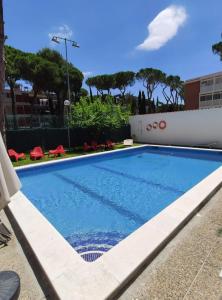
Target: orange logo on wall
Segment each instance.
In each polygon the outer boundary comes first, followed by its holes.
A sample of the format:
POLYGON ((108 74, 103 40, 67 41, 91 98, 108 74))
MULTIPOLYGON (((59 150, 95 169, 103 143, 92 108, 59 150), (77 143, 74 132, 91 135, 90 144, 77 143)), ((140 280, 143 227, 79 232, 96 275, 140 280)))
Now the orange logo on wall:
POLYGON ((162 130, 164 130, 167 126, 167 124, 165 120, 161 120, 160 122, 156 122, 156 121, 151 124, 150 122, 146 127, 146 130, 149 131, 151 131, 153 129, 158 129, 158 128, 162 130))

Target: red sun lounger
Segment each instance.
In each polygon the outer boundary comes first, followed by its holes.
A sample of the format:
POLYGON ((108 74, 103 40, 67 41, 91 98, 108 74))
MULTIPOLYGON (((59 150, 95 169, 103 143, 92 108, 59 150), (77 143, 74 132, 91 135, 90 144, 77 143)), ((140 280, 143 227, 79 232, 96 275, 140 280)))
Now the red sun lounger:
POLYGON ((34 148, 30 153, 30 159, 35 159, 33 160, 40 159, 45 156, 44 155, 42 148, 39 146, 38 147, 34 147, 34 148))
POLYGON ((86 152, 92 150, 92 147, 87 144, 87 143, 86 141, 83 145, 83 151, 86 152))
POLYGON ((59 145, 56 149, 52 150, 49 150, 49 154, 47 155, 54 155, 55 157, 59 155, 65 154, 65 151, 63 145, 59 145))
POLYGON ((106 143, 106 148, 109 149, 113 149, 115 145, 116 144, 111 141, 111 140, 107 140, 106 143))
POLYGON ((19 161, 17 160, 21 159, 25 159, 26 157, 24 153, 18 153, 14 150, 13 149, 9 149, 8 152, 8 154, 11 160, 19 161))

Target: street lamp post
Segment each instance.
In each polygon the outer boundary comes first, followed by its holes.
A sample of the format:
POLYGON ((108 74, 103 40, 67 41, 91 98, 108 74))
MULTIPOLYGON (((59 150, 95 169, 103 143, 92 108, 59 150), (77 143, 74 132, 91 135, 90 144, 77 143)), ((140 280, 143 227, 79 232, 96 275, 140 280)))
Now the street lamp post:
POLYGON ((71 102, 71 98, 70 85, 69 75, 68 64, 68 57, 67 42, 70 42, 71 43, 73 47, 78 48, 79 48, 79 45, 77 44, 78 43, 72 40, 69 40, 69 39, 57 36, 53 36, 52 39, 52 41, 59 44, 61 39, 63 42, 64 40, 65 46, 65 50, 66 66, 67 83, 68 100, 71 102))
POLYGON ((65 52, 66 66, 67 84, 67 92, 68 100, 65 100, 64 102, 64 106, 67 107, 67 119, 68 125, 67 123, 68 133, 68 137, 69 151, 70 149, 70 136, 69 119, 69 112, 71 101, 70 81, 69 75, 68 62, 68 57, 67 42, 71 43, 73 47, 78 48, 79 48, 79 45, 75 41, 65 38, 57 36, 53 36, 52 39, 52 41, 59 44, 61 39, 61 41, 64 41, 65 47, 65 52))
POLYGON ((69 100, 65 100, 64 103, 65 108, 66 106, 67 112, 67 126, 68 140, 69 152, 70 150, 71 145, 70 140, 70 131, 69 120, 70 108, 70 104, 71 104, 69 100))

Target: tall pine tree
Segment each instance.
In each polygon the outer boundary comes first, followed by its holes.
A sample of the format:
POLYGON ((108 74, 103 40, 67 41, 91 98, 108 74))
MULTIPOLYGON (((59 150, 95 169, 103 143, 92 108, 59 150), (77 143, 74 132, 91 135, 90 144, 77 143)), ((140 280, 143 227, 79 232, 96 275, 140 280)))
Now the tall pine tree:
POLYGON ((141 106, 141 114, 146 114, 146 99, 144 91, 142 91, 142 95, 141 106))
POLYGON ((141 91, 139 91, 138 100, 138 106, 139 114, 142 114, 142 98, 141 91))

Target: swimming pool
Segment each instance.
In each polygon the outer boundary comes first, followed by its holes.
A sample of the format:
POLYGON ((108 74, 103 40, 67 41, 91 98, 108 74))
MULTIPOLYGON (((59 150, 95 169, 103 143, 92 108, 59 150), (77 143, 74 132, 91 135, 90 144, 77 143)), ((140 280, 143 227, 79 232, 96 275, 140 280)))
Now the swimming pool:
POLYGON ((208 175, 221 166, 222 158, 221 152, 203 151, 173 148, 151 147, 147 146, 139 149, 134 149, 76 160, 71 160, 43 166, 37 166, 17 171, 23 185, 23 192, 64 237, 82 257, 85 261, 93 261, 106 252, 165 208, 208 175))

